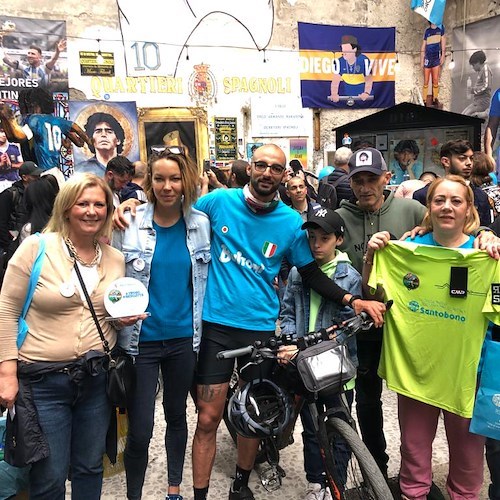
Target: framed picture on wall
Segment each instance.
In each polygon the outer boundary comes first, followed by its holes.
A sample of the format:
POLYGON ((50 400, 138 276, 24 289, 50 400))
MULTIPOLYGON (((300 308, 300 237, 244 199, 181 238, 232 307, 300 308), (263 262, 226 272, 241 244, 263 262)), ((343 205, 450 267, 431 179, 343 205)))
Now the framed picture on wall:
POLYGON ((206 111, 200 108, 139 108, 138 113, 140 150, 141 160, 147 161, 153 148, 160 151, 162 147, 177 146, 184 146, 195 161, 201 171, 203 167, 203 161, 209 158, 207 122, 207 116, 206 111))

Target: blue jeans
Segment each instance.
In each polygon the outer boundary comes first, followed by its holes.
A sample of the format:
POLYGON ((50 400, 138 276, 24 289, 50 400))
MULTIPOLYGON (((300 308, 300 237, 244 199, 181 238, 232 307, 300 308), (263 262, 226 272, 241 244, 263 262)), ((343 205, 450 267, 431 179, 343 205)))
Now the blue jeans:
POLYGON ((166 427, 165 443, 167 455, 169 485, 176 486, 181 484, 187 440, 186 399, 193 382, 196 356, 192 346, 192 337, 153 342, 146 342, 139 345, 139 354, 136 358, 136 392, 128 409, 129 429, 124 457, 127 485, 127 498, 133 500, 140 499, 148 461, 148 448, 153 433, 156 389, 160 367, 163 381, 163 404, 166 427))
MULTIPOLYGON (((318 441, 315 432, 313 419, 307 401, 303 407, 300 414, 303 427, 302 437, 303 443, 304 465, 304 469, 306 473, 306 478, 308 482, 313 483, 326 484, 326 475, 323 460, 321 457, 318 441)), ((334 443, 334 458, 338 464, 344 464, 346 470, 350 455, 350 451, 345 445, 345 441, 339 440, 334 443)), ((335 394, 332 396, 320 397, 316 404, 320 415, 327 409, 341 406, 339 394, 335 394)), ((348 390, 345 394, 350 411, 353 401, 353 390, 348 390)), ((339 413, 338 416, 343 419, 343 414, 339 413)))
POLYGON ((50 456, 32 465, 30 473, 30 500, 65 500, 65 482, 71 467, 71 491, 73 500, 98 500, 101 495, 103 468, 102 458, 105 452, 105 441, 110 418, 111 407, 106 396, 106 377, 105 372, 95 377, 86 377, 83 388, 80 392, 66 373, 56 372, 43 375, 32 381, 33 396, 41 428, 49 444, 50 456))
POLYGON ((363 441, 375 460, 382 473, 387 477, 387 466, 389 457, 386 452, 386 442, 383 430, 383 417, 381 396, 382 392, 382 380, 377 373, 381 352, 382 340, 361 340, 357 338, 357 352, 359 364, 358 368, 355 388, 356 392, 356 408, 358 421, 363 441))
POLYGON ((495 440, 487 437, 486 442, 486 456, 491 478, 491 483, 489 487, 489 500, 500 500, 500 440, 495 440))

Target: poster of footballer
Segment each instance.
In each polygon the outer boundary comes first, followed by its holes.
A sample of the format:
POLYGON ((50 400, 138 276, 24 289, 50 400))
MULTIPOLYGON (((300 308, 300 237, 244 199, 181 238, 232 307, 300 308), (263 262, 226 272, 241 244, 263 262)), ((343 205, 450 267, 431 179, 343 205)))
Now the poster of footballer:
POLYGON ((302 106, 312 108, 385 108, 395 105, 395 66, 396 62, 395 45, 395 28, 371 28, 351 26, 335 26, 298 22, 300 75, 302 106))
POLYGON ((54 93, 68 92, 68 71, 66 41, 66 21, 52 20, 32 19, 0 15, 0 100, 9 101, 17 101, 20 89, 42 87, 54 93))

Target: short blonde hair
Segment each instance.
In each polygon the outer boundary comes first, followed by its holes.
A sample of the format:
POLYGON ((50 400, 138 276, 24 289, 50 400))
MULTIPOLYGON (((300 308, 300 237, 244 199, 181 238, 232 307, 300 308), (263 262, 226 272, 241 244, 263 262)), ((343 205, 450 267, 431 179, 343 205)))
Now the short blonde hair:
POLYGON ((58 233, 64 238, 68 237, 70 232, 69 220, 67 214, 81 196, 84 190, 89 188, 98 187, 102 189, 105 194, 107 210, 105 223, 95 237, 97 239, 101 237, 110 238, 112 229, 113 203, 113 194, 107 183, 102 178, 90 173, 83 173, 72 176, 63 186, 56 197, 52 213, 44 232, 53 232, 58 233))
POLYGON ((152 185, 152 173, 154 164, 158 161, 164 159, 174 161, 179 167, 181 175, 183 196, 182 206, 184 213, 194 204, 198 197, 199 175, 197 166, 188 154, 178 154, 171 152, 167 149, 158 154, 153 154, 149 159, 147 173, 145 179, 143 188, 149 202, 156 204, 156 199, 152 185))
POLYGON ((436 179, 429 186, 426 202, 427 211, 421 224, 429 231, 433 231, 432 221, 430 215, 430 206, 438 186, 445 181, 450 181, 459 184, 465 188, 465 198, 470 210, 469 214, 466 219, 463 230, 464 234, 472 234, 480 225, 479 215, 476 208, 474 205, 474 195, 472 189, 466 182, 463 177, 456 175, 447 175, 447 176, 436 179))

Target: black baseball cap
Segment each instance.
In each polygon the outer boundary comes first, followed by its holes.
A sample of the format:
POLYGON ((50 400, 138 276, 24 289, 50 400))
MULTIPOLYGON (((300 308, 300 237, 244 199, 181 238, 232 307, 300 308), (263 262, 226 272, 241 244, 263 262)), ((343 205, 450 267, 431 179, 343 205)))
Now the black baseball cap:
POLYGON ((333 233, 338 236, 343 236, 345 231, 344 226, 344 222, 341 216, 330 208, 320 207, 312 210, 308 215, 307 221, 302 225, 302 229, 315 228, 319 227, 329 234, 333 233))
POLYGON ((34 162, 30 161, 26 161, 20 166, 19 170, 19 174, 20 176, 25 175, 40 176, 43 172, 43 170, 38 167, 34 162))
POLYGON ((369 172, 378 175, 382 175, 388 171, 386 163, 381 153, 374 148, 364 148, 353 153, 348 163, 350 171, 349 172, 349 178, 358 173, 363 172, 369 172))

